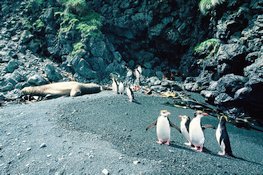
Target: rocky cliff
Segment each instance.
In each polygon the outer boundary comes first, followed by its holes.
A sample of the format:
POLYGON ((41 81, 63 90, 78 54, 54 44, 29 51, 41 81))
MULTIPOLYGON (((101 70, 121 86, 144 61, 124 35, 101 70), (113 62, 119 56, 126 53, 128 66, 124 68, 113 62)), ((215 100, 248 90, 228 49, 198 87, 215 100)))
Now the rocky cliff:
POLYGON ((138 65, 143 66, 143 74, 146 78, 155 76, 161 79, 165 77, 174 80, 182 79, 185 90, 201 92, 210 103, 220 106, 228 115, 234 117, 249 114, 257 117, 263 113, 262 88, 263 58, 262 36, 263 28, 263 3, 257 0, 238 1, 234 0, 203 0, 199 1, 167 0, 150 1, 142 0, 111 0, 107 1, 99 0, 34 0, 26 1, 0 1, 0 25, 1 29, 0 46, 1 77, 0 81, 2 98, 13 96, 24 86, 45 84, 49 82, 64 81, 72 79, 83 82, 93 81, 101 83, 109 83, 109 73, 117 72, 124 80, 128 68, 133 69, 138 65))

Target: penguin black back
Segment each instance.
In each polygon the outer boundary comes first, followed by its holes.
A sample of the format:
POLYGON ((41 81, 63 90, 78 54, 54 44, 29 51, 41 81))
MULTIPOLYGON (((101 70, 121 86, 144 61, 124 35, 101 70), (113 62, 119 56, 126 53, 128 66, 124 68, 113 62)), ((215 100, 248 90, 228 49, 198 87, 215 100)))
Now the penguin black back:
POLYGON ((231 147, 230 142, 229 136, 226 128, 226 121, 225 117, 221 117, 220 120, 219 126, 221 130, 221 135, 219 139, 219 144, 221 145, 222 143, 222 141, 225 146, 225 154, 230 155, 228 156, 233 156, 231 147))

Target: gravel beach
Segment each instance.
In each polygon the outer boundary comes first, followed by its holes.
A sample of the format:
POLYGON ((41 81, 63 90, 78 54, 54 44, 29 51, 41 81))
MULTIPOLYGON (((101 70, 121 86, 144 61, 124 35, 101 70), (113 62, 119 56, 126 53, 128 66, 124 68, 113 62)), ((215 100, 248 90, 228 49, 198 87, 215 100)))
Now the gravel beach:
MULTIPOLYGON (((217 155, 219 148, 215 138, 215 129, 205 129, 205 152, 201 153, 195 152, 184 145, 185 140, 177 130, 172 129, 170 146, 156 144, 156 138, 155 127, 146 132, 145 128, 157 118, 161 109, 166 109, 171 112, 170 120, 179 126, 178 114, 193 116, 194 110, 174 107, 163 105, 172 99, 135 94, 138 103, 129 103, 127 96, 113 94, 112 92, 101 92, 101 93, 76 97, 64 97, 35 103, 8 105, 0 108, 0 174, 116 174, 263 174, 263 135, 259 132, 237 128, 227 123, 233 154, 238 158, 221 157, 217 155)), ((203 119, 203 124, 211 124, 217 126, 218 120, 210 116, 203 119)))

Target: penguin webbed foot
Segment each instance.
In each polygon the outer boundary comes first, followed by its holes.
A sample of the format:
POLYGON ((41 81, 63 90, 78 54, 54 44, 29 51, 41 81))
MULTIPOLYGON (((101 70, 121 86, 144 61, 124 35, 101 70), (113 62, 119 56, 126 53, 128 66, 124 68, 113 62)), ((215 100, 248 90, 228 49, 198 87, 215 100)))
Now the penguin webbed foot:
POLYGON ((203 152, 203 146, 195 146, 195 150, 198 152, 203 152))
POLYGON ((155 142, 159 144, 162 145, 160 144, 170 145, 170 140, 165 141, 159 140, 158 140, 155 142))
POLYGON ((220 152, 219 150, 218 155, 223 156, 227 155, 224 153, 226 152, 221 151, 220 152))
POLYGON ((194 146, 189 142, 185 142, 184 144, 188 146, 192 146, 190 147, 194 146))

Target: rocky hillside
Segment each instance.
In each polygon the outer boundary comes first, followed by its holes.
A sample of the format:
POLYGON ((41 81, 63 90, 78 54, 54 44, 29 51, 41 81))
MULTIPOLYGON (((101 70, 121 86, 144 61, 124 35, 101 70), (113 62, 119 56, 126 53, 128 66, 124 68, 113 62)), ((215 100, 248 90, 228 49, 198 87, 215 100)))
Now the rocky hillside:
POLYGON ((161 0, 155 1, 138 0, 134 1, 126 0, 112 0, 108 1, 98 0, 33 0, 27 1, 23 0, 0 1, 0 59, 1 67, 0 88, 2 99, 17 95, 18 90, 26 86, 45 84, 51 82, 73 80, 84 82, 94 81, 100 83, 109 83, 109 74, 115 72, 120 75, 121 79, 125 79, 127 68, 133 69, 138 65, 143 66, 143 76, 148 77, 156 77, 160 80, 164 77, 174 80, 182 79, 183 86, 186 90, 199 92, 206 97, 210 103, 220 106, 228 115, 234 117, 249 114, 255 117, 263 113, 262 89, 263 57, 262 37, 263 29, 263 2, 256 0, 239 1, 235 0, 197 0, 191 1, 175 0, 161 0))

